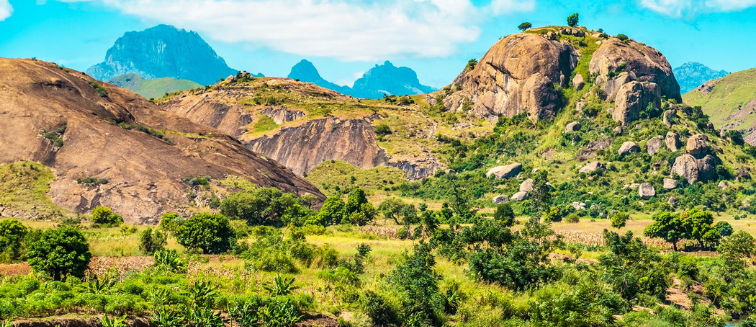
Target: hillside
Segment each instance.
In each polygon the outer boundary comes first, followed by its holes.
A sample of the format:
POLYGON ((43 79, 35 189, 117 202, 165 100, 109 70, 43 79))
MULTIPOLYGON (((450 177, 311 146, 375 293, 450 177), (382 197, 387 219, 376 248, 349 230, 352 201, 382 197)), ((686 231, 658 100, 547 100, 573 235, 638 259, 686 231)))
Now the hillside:
POLYGON ((107 81, 117 76, 132 73, 139 75, 146 79, 152 79, 166 77, 189 80, 204 85, 212 84, 220 79, 236 73, 238 71, 228 67, 224 59, 219 56, 196 32, 181 30, 169 25, 160 25, 141 31, 128 32, 116 40, 115 44, 107 51, 104 62, 95 65, 88 69, 87 74, 101 81, 107 81))
MULTIPOLYGON (((706 114, 710 116, 712 122, 717 129, 732 129, 741 130, 750 135, 756 128, 756 116, 752 114, 756 111, 756 68, 730 74, 724 77, 710 81, 683 96, 685 103, 694 106, 701 106, 706 114)), ((753 136, 747 138, 751 144, 756 144, 753 136)))
POLYGON ((108 82, 117 86, 128 89, 148 99, 155 98, 159 98, 165 96, 166 94, 201 87, 201 85, 192 81, 167 77, 152 79, 145 79, 134 73, 131 73, 123 75, 117 76, 109 80, 108 82))
POLYGON ((718 71, 714 70, 700 63, 694 62, 688 62, 673 70, 681 89, 681 93, 687 93, 709 81, 723 77, 730 73, 724 70, 718 71))
POLYGON ((190 212, 201 209, 228 189, 222 182, 228 178, 237 178, 262 186, 277 187, 288 192, 322 196, 317 189, 276 162, 250 152, 235 140, 214 129, 202 126, 160 110, 152 103, 130 91, 107 84, 100 84, 86 75, 50 63, 33 60, 0 59, 0 141, 0 164, 9 164, 20 161, 33 161, 42 163, 54 172, 54 178, 48 186, 34 186, 38 189, 49 187, 49 196, 54 204, 72 212, 84 213, 99 205, 109 206, 130 222, 155 222, 166 211, 190 212))

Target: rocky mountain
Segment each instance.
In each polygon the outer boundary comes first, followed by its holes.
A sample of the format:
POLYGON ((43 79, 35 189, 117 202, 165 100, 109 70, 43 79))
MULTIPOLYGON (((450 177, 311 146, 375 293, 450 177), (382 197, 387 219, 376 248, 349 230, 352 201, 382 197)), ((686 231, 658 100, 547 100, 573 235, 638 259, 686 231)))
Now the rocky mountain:
POLYGON ((49 195, 55 204, 74 212, 86 212, 99 205, 111 207, 129 222, 155 222, 165 211, 187 212, 201 207, 230 189, 223 184, 214 182, 230 178, 245 180, 260 186, 274 187, 300 194, 314 194, 322 200, 322 194, 311 184, 273 160, 258 155, 248 150, 236 140, 215 129, 201 125, 160 109, 156 105, 131 91, 97 81, 84 74, 50 63, 33 60, 0 59, 0 145, 0 165, 24 160, 40 162, 54 170, 55 177, 50 186, 49 195))
POLYGON ((107 81, 114 85, 131 90, 140 95, 146 98, 156 98, 163 97, 165 94, 202 87, 203 86, 192 81, 167 77, 152 79, 145 79, 134 73, 131 73, 123 75, 117 76, 107 81))
POLYGON ((725 76, 729 73, 723 70, 719 71, 714 70, 698 62, 688 62, 673 70, 675 77, 680 85, 681 93, 687 93, 702 85, 708 81, 720 78, 725 76))
POLYGON ((224 59, 217 55, 215 51, 195 32, 176 28, 168 25, 159 25, 139 32, 135 31, 126 33, 115 42, 114 46, 107 51, 104 62, 95 65, 87 70, 88 74, 98 80, 107 81, 117 76, 132 73, 139 75, 146 79, 167 77, 190 80, 203 85, 213 84, 220 79, 237 73, 237 70, 228 67, 224 59))
POLYGON ((359 79, 355 81, 353 87, 343 86, 337 85, 322 78, 313 64, 306 60, 302 60, 294 66, 288 78, 294 79, 315 84, 325 88, 358 98, 378 99, 382 98, 386 95, 395 95, 400 96, 422 94, 431 92, 436 90, 434 88, 420 84, 417 75, 411 68, 405 67, 395 67, 391 62, 387 61, 382 65, 377 65, 369 70, 359 79))
POLYGON ((304 59, 292 67, 291 71, 287 78, 298 80, 315 84, 324 88, 339 92, 350 96, 353 90, 347 86, 341 86, 323 79, 314 65, 309 61, 304 59))
POLYGON ((744 131, 747 135, 746 140, 752 144, 756 144, 756 137, 753 133, 756 129, 756 68, 729 74, 723 77, 709 81, 682 96, 686 104, 697 106, 701 106, 703 110, 710 118, 715 127, 719 129, 744 131))

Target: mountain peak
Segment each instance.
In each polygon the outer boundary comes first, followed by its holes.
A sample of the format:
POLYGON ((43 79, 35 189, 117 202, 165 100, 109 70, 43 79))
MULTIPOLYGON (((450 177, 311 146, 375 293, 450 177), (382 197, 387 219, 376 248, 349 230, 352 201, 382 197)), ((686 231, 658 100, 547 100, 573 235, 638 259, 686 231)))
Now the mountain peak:
POLYGON ((303 59, 293 66, 289 75, 288 74, 288 78, 301 80, 310 82, 318 80, 323 80, 313 63, 305 59, 303 59))
POLYGON ((724 76, 730 73, 723 70, 719 71, 714 70, 704 64, 697 62, 687 62, 678 67, 673 70, 674 74, 680 85, 681 93, 686 93, 705 83, 710 80, 716 79, 724 76))
POLYGON ((219 56, 196 32, 179 29, 170 25, 158 25, 143 31, 136 31, 128 32, 116 40, 115 44, 107 52, 105 61, 88 69, 87 73, 98 80, 108 80, 116 76, 132 73, 138 74, 146 79, 166 77, 190 80, 205 85, 211 84, 224 77, 234 74, 238 71, 228 67, 224 59, 219 56))

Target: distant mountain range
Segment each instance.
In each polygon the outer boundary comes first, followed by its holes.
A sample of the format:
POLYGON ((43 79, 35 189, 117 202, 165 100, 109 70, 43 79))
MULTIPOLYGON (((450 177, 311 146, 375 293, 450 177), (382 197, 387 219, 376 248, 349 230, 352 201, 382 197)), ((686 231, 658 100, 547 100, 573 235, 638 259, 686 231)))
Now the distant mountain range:
POLYGON ((143 79, 140 75, 133 73, 130 73, 121 75, 107 81, 117 86, 129 89, 146 98, 160 98, 169 93, 202 87, 203 86, 193 81, 182 79, 178 79, 167 77, 152 79, 143 79))
POLYGON ((288 77, 289 78, 311 83, 348 95, 361 98, 370 98, 375 99, 384 97, 386 94, 393 95, 407 95, 422 94, 432 92, 437 89, 420 84, 416 73, 411 69, 407 67, 395 67, 391 62, 386 61, 381 65, 376 65, 367 72, 359 79, 355 81, 352 87, 337 85, 322 78, 314 65, 310 62, 303 59, 293 67, 288 77))
POLYGON ((719 71, 714 70, 698 62, 689 62, 672 70, 680 86, 681 94, 683 94, 693 90, 697 87, 711 80, 723 77, 729 73, 723 70, 719 71))
POLYGON ((238 73, 236 69, 229 68, 224 59, 217 54, 196 32, 183 30, 167 25, 159 25, 140 32, 127 32, 115 42, 114 46, 108 50, 104 62, 95 65, 88 69, 87 73, 94 78, 105 81, 110 80, 117 76, 131 73, 136 74, 145 79, 150 79, 168 77, 192 81, 204 85, 212 84, 223 78, 238 73))

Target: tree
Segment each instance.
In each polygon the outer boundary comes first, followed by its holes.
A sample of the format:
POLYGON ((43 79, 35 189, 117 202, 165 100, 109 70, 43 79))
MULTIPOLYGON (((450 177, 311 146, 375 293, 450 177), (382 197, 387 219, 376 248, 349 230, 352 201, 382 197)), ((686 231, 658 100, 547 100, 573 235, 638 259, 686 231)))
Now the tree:
MULTIPOLYGON (((220 213, 231 219, 237 219, 246 220, 248 225, 252 226, 263 225, 281 226, 281 218, 290 206, 302 200, 289 193, 284 193, 275 188, 259 188, 251 191, 240 192, 232 194, 221 202, 220 213)), ((307 203, 299 203, 305 205, 307 203)))
MULTIPOLYGON (((421 242, 414 246, 414 253, 408 256, 403 264, 398 265, 389 278, 390 282, 395 285, 401 294, 403 321, 413 320, 422 322, 431 321, 430 325, 440 325, 440 320, 437 313, 442 310, 443 305, 438 283, 441 277, 433 268, 435 265, 435 259, 432 253, 432 248, 430 244, 421 242)), ((429 325, 425 323, 421 325, 429 325)))
POLYGON ((627 213, 618 212, 611 217, 611 226, 614 228, 620 229, 626 226, 626 222, 628 220, 629 216, 627 213))
POLYGON ((235 233, 228 219, 224 215, 218 214, 198 214, 185 222, 179 229, 177 236, 178 243, 187 248, 192 249, 198 249, 207 254, 217 254, 227 252, 235 242, 235 233))
POLYGON ((723 237, 732 235, 734 231, 734 230, 730 223, 729 223, 725 221, 719 221, 714 225, 714 229, 718 230, 719 235, 723 237))
POLYGON ((548 173, 544 170, 539 170, 536 174, 533 184, 533 189, 531 193, 531 204, 534 216, 539 217, 550 209, 551 201, 551 192, 550 187, 548 184, 548 173))
POLYGON ((679 215, 685 232, 684 238, 693 239, 697 241, 701 247, 704 247, 704 242, 711 243, 717 243, 720 236, 718 231, 712 227, 714 219, 712 214, 707 211, 700 211, 696 209, 692 209, 679 215))
POLYGON ((465 68, 465 71, 469 71, 474 69, 478 63, 478 60, 476 59, 470 59, 467 64, 465 68))
POLYGON ((44 272, 56 280, 60 280, 65 276, 69 275, 82 278, 92 256, 89 249, 89 245, 85 237, 78 229, 70 227, 60 227, 62 228, 48 230, 42 233, 40 239, 31 244, 28 256, 28 263, 35 271, 44 272))
POLYGON ((313 219, 308 220, 306 224, 315 225, 328 226, 328 225, 341 223, 344 216, 344 212, 345 202, 338 197, 330 197, 326 199, 326 200, 317 215, 314 216, 313 219))
POLYGON ((738 231, 732 235, 724 238, 721 243, 717 248, 717 250, 725 260, 732 263, 737 262, 742 265, 743 263, 740 259, 750 258, 756 251, 756 247, 754 244, 754 237, 744 231, 738 231))
POLYGON ((392 219, 396 224, 409 224, 418 222, 417 210, 413 204, 404 202, 403 200, 396 198, 389 198, 382 202, 378 209, 383 214, 386 219, 392 219), (401 223, 398 221, 399 216, 403 218, 401 223))
POLYGON ((16 219, 7 219, 0 222, 0 261, 5 261, 10 262, 20 258, 24 239, 29 232, 29 229, 16 219))
POLYGON ((349 195, 346 203, 345 210, 345 216, 348 217, 352 214, 360 210, 361 206, 366 203, 368 203, 365 192, 360 188, 355 188, 349 195))
POLYGON ((657 238, 661 238, 668 242, 672 243, 674 251, 677 251, 677 242, 685 236, 683 224, 678 215, 673 214, 665 211, 664 212, 660 212, 651 217, 655 221, 644 229, 644 235, 648 237, 657 238))
POLYGON ((621 33, 616 36, 620 41, 624 42, 630 39, 629 38, 627 35, 621 33))
POLYGON ((494 220, 501 222, 504 226, 509 227, 513 226, 515 219, 515 215, 511 205, 507 203, 503 203, 498 205, 494 214, 494 220))
POLYGON ((91 211, 92 216, 92 220, 95 225, 110 227, 117 226, 124 223, 123 218, 119 215, 115 213, 108 207, 103 206, 99 206, 91 211))
POLYGON ((180 216, 176 213, 164 213, 161 220, 159 224, 159 228, 167 232, 176 233, 181 225, 186 221, 180 216))
POLYGON ((166 235, 157 230, 153 230, 152 228, 146 228, 140 235, 140 242, 139 249, 146 254, 150 254, 151 255, 158 251, 162 251, 167 243, 166 235))
POLYGON ((579 14, 577 13, 573 13, 572 15, 568 16, 567 21, 567 22, 570 27, 574 27, 578 25, 579 19, 579 14))
POLYGON ((524 32, 526 30, 531 28, 532 26, 532 24, 528 22, 522 22, 518 27, 518 29, 524 32))

